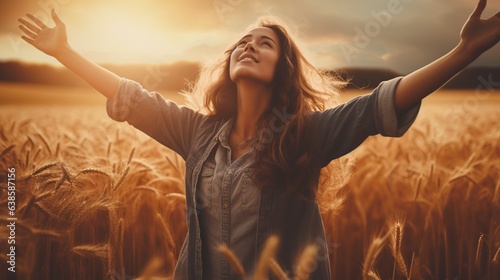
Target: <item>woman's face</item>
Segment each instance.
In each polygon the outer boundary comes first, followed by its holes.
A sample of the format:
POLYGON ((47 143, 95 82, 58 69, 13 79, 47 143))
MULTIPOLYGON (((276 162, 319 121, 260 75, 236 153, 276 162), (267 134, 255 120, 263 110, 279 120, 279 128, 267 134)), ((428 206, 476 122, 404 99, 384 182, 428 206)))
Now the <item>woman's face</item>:
POLYGON ((231 53, 230 62, 230 77, 232 81, 236 83, 242 79, 248 79, 266 84, 270 84, 273 80, 280 52, 278 37, 272 29, 265 27, 258 27, 247 33, 237 44, 235 50, 231 53))

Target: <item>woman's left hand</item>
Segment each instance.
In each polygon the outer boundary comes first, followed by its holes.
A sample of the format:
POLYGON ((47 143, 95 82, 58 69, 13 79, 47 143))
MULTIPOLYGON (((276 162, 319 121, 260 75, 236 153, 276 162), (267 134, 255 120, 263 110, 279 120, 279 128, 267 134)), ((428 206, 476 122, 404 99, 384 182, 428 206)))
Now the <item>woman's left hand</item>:
POLYGON ((463 27, 461 33, 461 40, 460 44, 474 57, 477 57, 498 43, 500 39, 500 12, 485 20, 481 19, 481 15, 485 8, 488 0, 479 0, 479 1, 473 13, 472 13, 463 27))

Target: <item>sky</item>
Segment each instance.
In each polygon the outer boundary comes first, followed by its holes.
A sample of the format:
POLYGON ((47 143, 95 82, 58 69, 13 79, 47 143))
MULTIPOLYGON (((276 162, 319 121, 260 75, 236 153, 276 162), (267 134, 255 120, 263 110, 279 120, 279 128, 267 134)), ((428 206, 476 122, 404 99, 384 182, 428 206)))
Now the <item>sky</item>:
MULTIPOLYGON (((0 61, 12 60, 59 65, 56 60, 40 52, 20 39, 21 32, 18 28, 17 18, 29 12, 37 16, 49 26, 53 26, 50 16, 50 8, 54 7, 67 27, 69 41, 73 48, 95 62, 121 64, 139 63, 160 64, 181 60, 190 61, 206 61, 218 56, 231 44, 235 42, 259 17, 269 15, 277 16, 289 24, 289 28, 295 32, 302 48, 313 65, 323 69, 354 67, 388 68, 403 73, 408 73, 431 62, 450 51, 459 41, 459 33, 465 21, 477 3, 473 0, 269 0, 265 1, 247 0, 38 0, 0 0, 0 61)), ((500 45, 497 45, 473 63, 477 66, 500 66, 500 45)), ((490 0, 482 18, 490 17, 500 10, 500 0, 490 0)))

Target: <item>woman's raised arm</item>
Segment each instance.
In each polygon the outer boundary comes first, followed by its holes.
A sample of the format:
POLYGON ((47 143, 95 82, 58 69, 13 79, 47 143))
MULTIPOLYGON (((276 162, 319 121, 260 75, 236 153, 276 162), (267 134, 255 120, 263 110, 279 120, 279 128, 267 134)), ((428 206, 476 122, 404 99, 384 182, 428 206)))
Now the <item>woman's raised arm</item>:
POLYGON ((486 51, 498 43, 500 39, 500 12, 485 20, 481 19, 481 15, 486 5, 487 0, 479 0, 478 5, 465 24, 461 32, 461 40, 457 47, 444 56, 424 67, 409 74, 403 78, 396 89, 395 100, 396 111, 401 112, 411 107, 419 102, 425 97, 441 87, 446 82, 486 51))
POLYGON ((43 52, 55 58, 72 71, 82 78, 97 90, 109 99, 113 97, 119 81, 120 77, 108 70, 89 60, 71 48, 67 40, 66 28, 64 24, 57 15, 53 9, 51 14, 56 26, 52 28, 47 27, 43 22, 31 14, 26 15, 31 21, 21 18, 18 20, 22 25, 19 26, 24 34, 21 38, 43 52))

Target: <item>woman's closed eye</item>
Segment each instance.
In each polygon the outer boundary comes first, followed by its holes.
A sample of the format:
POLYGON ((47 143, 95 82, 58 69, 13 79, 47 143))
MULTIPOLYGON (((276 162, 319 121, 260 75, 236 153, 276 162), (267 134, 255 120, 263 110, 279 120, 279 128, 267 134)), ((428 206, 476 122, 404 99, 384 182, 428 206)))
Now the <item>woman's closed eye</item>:
POLYGON ((238 42, 236 46, 239 47, 237 46, 245 45, 249 42, 246 41, 242 41, 238 42))
POLYGON ((271 43, 269 41, 265 41, 261 44, 264 45, 266 45, 271 48, 273 47, 271 43))

